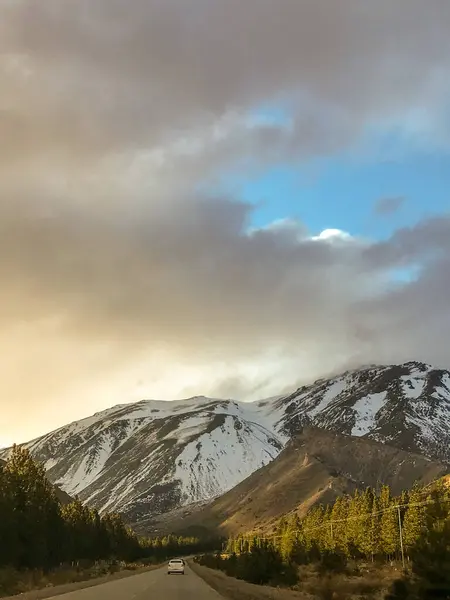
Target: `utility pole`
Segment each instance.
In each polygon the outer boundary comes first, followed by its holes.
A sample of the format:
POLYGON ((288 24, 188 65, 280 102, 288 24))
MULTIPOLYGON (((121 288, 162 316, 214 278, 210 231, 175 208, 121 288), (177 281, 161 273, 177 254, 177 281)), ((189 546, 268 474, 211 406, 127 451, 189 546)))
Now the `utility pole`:
POLYGON ((403 543, 402 526, 401 519, 400 506, 397 506, 398 517, 399 527, 400 543, 402 560, 403 571, 406 568, 405 563, 404 548, 403 543))

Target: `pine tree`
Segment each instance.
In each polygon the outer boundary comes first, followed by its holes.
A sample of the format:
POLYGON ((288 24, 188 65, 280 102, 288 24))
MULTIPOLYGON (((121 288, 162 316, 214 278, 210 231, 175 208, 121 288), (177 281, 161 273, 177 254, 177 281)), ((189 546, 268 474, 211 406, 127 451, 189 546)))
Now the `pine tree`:
POLYGON ((381 516, 380 533, 381 549, 383 553, 389 557, 393 557, 397 552, 399 548, 399 530, 398 513, 390 494, 389 486, 383 486, 380 496, 380 507, 383 511, 381 516))
POLYGON ((416 485, 409 495, 409 501, 405 513, 403 521, 402 530, 403 542, 405 550, 408 555, 418 542, 426 526, 427 519, 426 508, 423 504, 423 489, 416 485))
POLYGON ((374 491, 368 487, 360 497, 359 508, 360 517, 355 542, 356 546, 361 554, 362 554, 366 557, 372 557, 374 554, 374 548, 372 536, 372 521, 373 517, 372 513, 374 502, 374 491))
POLYGON ((326 530, 327 525, 324 521, 324 506, 319 506, 314 508, 308 513, 304 526, 304 532, 306 544, 306 549, 312 560, 319 559, 321 550, 324 546, 324 540, 327 533, 326 530))
POLYGON ((350 501, 348 514, 347 533, 347 540, 350 554, 354 557, 357 557, 362 552, 363 540, 366 536, 365 528, 366 529, 367 514, 370 513, 370 506, 367 502, 368 498, 357 490, 355 490, 354 494, 350 501))
POLYGON ((297 521, 296 516, 292 516, 288 521, 284 523, 284 527, 281 530, 279 542, 279 550, 284 560, 290 560, 295 545, 296 539, 296 535, 297 521))
POLYGON ((91 514, 88 508, 82 504, 80 500, 76 497, 73 502, 63 507, 62 513, 66 523, 67 535, 67 545, 68 555, 74 560, 92 559, 94 554, 92 541, 95 535, 94 525, 91 518, 91 514))
POLYGON ((49 567, 57 561, 58 557, 55 549, 60 541, 54 537, 59 536, 61 532, 57 526, 60 522, 59 507, 53 488, 46 477, 44 468, 33 460, 28 450, 15 445, 4 469, 14 507, 13 523, 18 537, 18 547, 17 566, 31 568, 38 566, 49 567))
POLYGON ((382 554, 381 541, 381 512, 379 499, 375 494, 373 498, 372 509, 368 530, 367 540, 365 546, 367 553, 373 561, 375 557, 382 554))
POLYGON ((0 465, 0 541, 0 567, 6 565, 17 565, 19 558, 19 542, 18 533, 16 525, 16 516, 14 510, 14 502, 8 474, 0 465))
POLYGON ((347 533, 347 522, 346 522, 348 515, 348 501, 347 497, 338 497, 333 506, 331 512, 332 534, 330 525, 330 535, 332 540, 333 548, 338 549, 346 553, 348 552, 347 533))
POLYGON ((441 521, 447 517, 449 513, 449 506, 447 499, 448 489, 443 480, 439 480, 433 484, 433 488, 427 498, 428 504, 426 508, 427 521, 427 525, 430 530, 433 528, 436 522, 441 521))
MULTIPOLYGON (((136 536, 123 522, 120 516, 106 514, 101 517, 96 510, 87 508, 78 499, 62 508, 53 487, 46 478, 44 467, 35 461, 28 450, 22 447, 14 446, 5 465, 0 468, 0 566, 7 565, 20 569, 37 568, 49 569, 63 561, 93 560, 101 558, 110 558, 114 555, 117 559, 136 560, 144 548, 136 536)), ((167 540, 167 545, 174 549, 178 548, 180 541, 171 535, 167 540)))
POLYGON ((333 528, 331 520, 332 516, 332 507, 328 505, 325 509, 323 516, 323 520, 324 526, 321 537, 322 541, 322 549, 328 551, 334 551, 333 528))

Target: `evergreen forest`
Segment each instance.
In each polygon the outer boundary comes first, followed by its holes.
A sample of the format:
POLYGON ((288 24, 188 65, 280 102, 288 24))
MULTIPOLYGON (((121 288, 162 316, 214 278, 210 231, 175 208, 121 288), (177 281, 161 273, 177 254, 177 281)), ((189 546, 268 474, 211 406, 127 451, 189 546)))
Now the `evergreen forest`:
POLYGON ((55 488, 46 477, 44 467, 33 459, 29 451, 22 447, 14 446, 9 458, 0 468, 0 596, 10 586, 10 582, 20 580, 17 574, 36 570, 45 573, 70 567, 81 571, 100 561, 107 562, 116 570, 127 564, 135 562, 142 564, 162 561, 175 556, 215 550, 218 544, 216 540, 201 541, 195 538, 187 538, 170 535, 151 539, 139 538, 123 521, 120 515, 104 513, 100 515, 96 509, 86 507, 78 498, 65 504, 58 499, 55 488))

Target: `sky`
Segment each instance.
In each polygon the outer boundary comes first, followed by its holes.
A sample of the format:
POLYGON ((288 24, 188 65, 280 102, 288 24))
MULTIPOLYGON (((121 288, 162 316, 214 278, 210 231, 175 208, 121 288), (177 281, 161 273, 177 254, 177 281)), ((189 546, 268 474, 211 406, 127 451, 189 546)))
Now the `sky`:
POLYGON ((366 364, 422 360, 443 368, 450 366, 450 198, 450 3, 442 0, 339 0, 256 0, 250 3, 239 0, 44 0, 0 0, 0 404, 0 445, 23 441, 112 405, 146 398, 177 399, 198 395, 251 400, 281 393, 321 377, 366 364))

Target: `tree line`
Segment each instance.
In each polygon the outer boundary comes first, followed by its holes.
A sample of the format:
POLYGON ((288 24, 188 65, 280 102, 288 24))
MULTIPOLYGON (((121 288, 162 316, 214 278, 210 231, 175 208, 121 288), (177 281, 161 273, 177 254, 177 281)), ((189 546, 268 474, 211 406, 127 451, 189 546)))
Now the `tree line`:
POLYGON ((213 537, 203 538, 180 536, 169 534, 170 535, 148 538, 140 538, 141 556, 143 560, 148 559, 157 562, 178 556, 192 555, 207 552, 215 552, 223 543, 222 538, 213 537))
MULTIPOLYGON (((404 492, 399 496, 392 495, 389 486, 383 486, 378 493, 370 487, 363 491, 356 490, 353 495, 339 496, 333 504, 314 507, 302 518, 295 514, 280 520, 273 535, 269 538, 284 558, 295 558, 297 562, 332 551, 350 558, 371 560, 380 559, 395 560, 401 558, 402 552, 406 559, 427 530, 432 529, 436 523, 448 518, 450 514, 450 489, 441 481, 428 488, 415 485, 412 490, 404 492)), ((253 541, 260 543, 262 536, 248 534, 228 541, 227 552, 238 552, 245 551, 253 541)))
POLYGON ((169 536, 152 539, 139 538, 123 521, 120 515, 107 513, 101 514, 95 509, 85 506, 78 498, 67 504, 63 504, 58 500, 54 487, 46 478, 44 466, 33 460, 29 450, 15 445, 6 463, 0 467, 0 561, 0 567, 10 567, 18 570, 29 569, 50 570, 63 564, 105 560, 130 562, 138 560, 156 561, 180 554, 212 550, 217 546, 217 541, 211 540, 203 542, 195 538, 169 536))
POLYGON ((393 496, 388 486, 383 486, 379 492, 371 488, 337 498, 333 504, 314 507, 302 519, 296 514, 281 518, 273 534, 269 536, 252 533, 228 539, 224 549, 225 555, 202 557, 200 563, 224 570, 227 574, 256 583, 278 582, 281 578, 287 583, 292 583, 298 565, 316 563, 320 569, 336 571, 345 570, 349 560, 381 562, 403 560, 405 566, 421 584, 423 589, 433 588, 433 594, 429 596, 410 591, 406 597, 433 597, 450 598, 450 490, 444 482, 440 481, 427 488, 416 485, 413 489, 398 496, 393 496))

